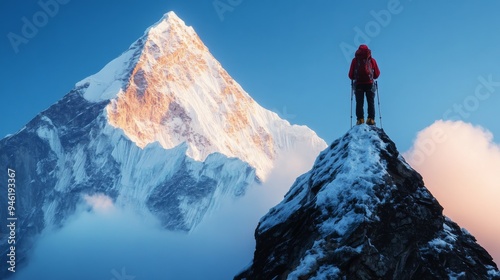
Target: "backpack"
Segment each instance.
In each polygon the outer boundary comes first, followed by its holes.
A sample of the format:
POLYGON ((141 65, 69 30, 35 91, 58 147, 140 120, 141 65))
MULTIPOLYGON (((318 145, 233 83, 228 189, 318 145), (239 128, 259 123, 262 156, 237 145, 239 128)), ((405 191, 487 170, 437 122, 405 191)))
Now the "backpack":
POLYGON ((364 84, 373 83, 373 73, 374 71, 372 65, 371 56, 366 57, 356 56, 357 66, 356 64, 355 73, 355 79, 358 84, 364 84))

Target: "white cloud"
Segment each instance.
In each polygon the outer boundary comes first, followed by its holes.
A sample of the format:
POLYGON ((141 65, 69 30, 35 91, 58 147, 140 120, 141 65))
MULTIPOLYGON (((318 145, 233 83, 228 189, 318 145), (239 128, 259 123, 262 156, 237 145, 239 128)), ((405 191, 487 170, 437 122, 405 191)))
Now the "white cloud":
POLYGON ((77 280, 100 279, 117 279, 116 275, 134 276, 136 280, 149 279, 183 280, 194 279, 231 279, 252 260, 255 247, 254 232, 259 220, 269 209, 281 201, 297 176, 309 170, 317 155, 298 148, 277 162, 276 167, 263 185, 252 186, 245 196, 231 201, 226 201, 211 215, 205 218, 197 228, 189 234, 166 231, 158 227, 158 223, 140 217, 113 204, 112 199, 103 194, 84 196, 84 202, 92 207, 93 211, 83 211, 70 219, 67 225, 57 232, 44 232, 30 256, 28 266, 18 271, 13 280, 38 279, 70 279, 77 280))
POLYGON ((459 121, 438 121, 417 134, 413 147, 404 156, 411 165, 423 176, 426 186, 438 200, 444 208, 444 213, 475 236, 480 244, 492 255, 496 262, 500 263, 500 220, 498 216, 500 212, 500 145, 493 141, 493 135, 483 128, 459 121))
POLYGON ((104 194, 96 194, 92 195, 84 195, 84 199, 88 205, 92 207, 92 209, 96 212, 104 213, 112 211, 114 209, 114 205, 112 199, 106 195, 104 194))

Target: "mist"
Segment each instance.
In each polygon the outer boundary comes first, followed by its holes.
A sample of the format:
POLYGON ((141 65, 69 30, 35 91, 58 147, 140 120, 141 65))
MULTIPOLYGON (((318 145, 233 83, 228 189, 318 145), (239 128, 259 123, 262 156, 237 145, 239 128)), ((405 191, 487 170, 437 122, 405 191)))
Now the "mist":
POLYGON ((403 155, 411 166, 423 176, 426 186, 438 200, 444 208, 444 213, 462 227, 467 229, 492 256, 497 264, 500 263, 500 220, 498 216, 500 212, 500 145, 494 142, 493 135, 484 128, 459 121, 438 121, 419 132, 412 148, 403 155))
POLYGON ((297 150, 293 153, 282 156, 283 160, 278 160, 275 168, 266 182, 260 185, 251 186, 244 197, 227 200, 217 209, 203 220, 201 224, 190 233, 165 231, 159 227, 158 222, 138 216, 134 212, 116 207, 110 198, 103 194, 90 196, 82 194, 82 209, 91 207, 91 211, 83 210, 74 215, 61 230, 44 230, 30 255, 27 266, 17 271, 14 280, 38 279, 66 279, 85 280, 96 279, 127 280, 172 279, 176 280, 189 279, 231 279, 251 262, 255 248, 254 233, 259 220, 270 208, 279 203, 294 181, 296 177, 310 169, 317 154, 310 154, 297 150))

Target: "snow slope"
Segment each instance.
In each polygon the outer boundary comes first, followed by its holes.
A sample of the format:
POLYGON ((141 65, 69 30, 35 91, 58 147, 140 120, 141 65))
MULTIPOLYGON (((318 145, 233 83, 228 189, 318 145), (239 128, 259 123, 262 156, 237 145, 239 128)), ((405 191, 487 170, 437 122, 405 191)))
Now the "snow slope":
MULTIPOLYGON (((244 195, 249 187, 257 182, 265 182, 278 161, 285 155, 296 154, 300 161, 307 165, 327 144, 306 126, 293 125, 257 104, 230 76, 210 53, 191 27, 187 27, 172 11, 149 29, 120 56, 106 65, 101 71, 77 83, 73 89, 59 101, 33 119, 20 132, 0 140, 0 165, 15 168, 19 175, 18 183, 25 191, 17 198, 19 202, 18 217, 24 224, 18 235, 23 242, 19 245, 20 263, 26 258, 38 235, 44 230, 63 227, 74 214, 80 211, 92 211, 93 203, 113 204, 134 212, 146 220, 158 221, 162 228, 173 231, 190 232, 212 211, 225 201, 244 195)), ((1 237, 0 261, 4 261, 7 252, 6 239, 1 237)), ((1 173, 0 180, 7 181, 6 174, 1 173)), ((0 219, 6 219, 5 213, 0 211, 0 219)), ((2 205, 7 202, 5 196, 0 198, 2 205)))
POLYGON ((315 147, 318 151, 327 145, 313 131, 303 126, 291 125, 276 114, 258 105, 222 67, 201 41, 192 27, 187 27, 184 22, 170 11, 157 23, 148 29, 142 38, 133 44, 130 49, 104 67, 100 72, 77 83, 77 87, 87 85, 84 96, 88 101, 97 102, 108 99, 112 102, 106 107, 108 121, 112 126, 122 129, 128 137, 140 147, 156 142, 166 149, 175 147, 183 142, 187 142, 187 155, 196 160, 203 161, 211 153, 218 152, 230 157, 236 157, 255 167, 258 178, 265 180, 273 166, 277 156, 284 151, 295 149, 302 143, 315 147))
POLYGON ((410 167, 396 149, 395 145, 382 130, 373 126, 361 125, 354 127, 342 137, 335 141, 319 155, 312 169, 297 179, 281 202, 270 210, 261 220, 256 230, 256 248, 252 264, 238 275, 235 279, 390 279, 500 279, 500 272, 490 256, 467 231, 443 215, 441 206, 424 185, 421 176, 410 167))

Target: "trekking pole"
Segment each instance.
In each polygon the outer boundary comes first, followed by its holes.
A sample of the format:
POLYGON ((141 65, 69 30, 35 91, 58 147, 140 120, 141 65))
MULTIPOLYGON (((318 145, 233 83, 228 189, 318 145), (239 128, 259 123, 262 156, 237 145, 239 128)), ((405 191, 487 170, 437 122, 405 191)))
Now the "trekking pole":
POLYGON ((350 111, 350 126, 352 129, 353 124, 352 126, 352 106, 354 91, 354 84, 352 79, 351 82, 351 96, 350 111))
POLYGON ((380 127, 383 128, 382 123, 381 109, 380 104, 379 91, 378 87, 378 83, 376 80, 375 83, 377 94, 378 105, 379 113, 380 123, 380 127))

